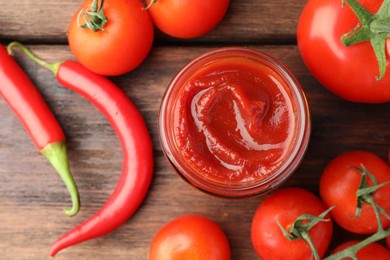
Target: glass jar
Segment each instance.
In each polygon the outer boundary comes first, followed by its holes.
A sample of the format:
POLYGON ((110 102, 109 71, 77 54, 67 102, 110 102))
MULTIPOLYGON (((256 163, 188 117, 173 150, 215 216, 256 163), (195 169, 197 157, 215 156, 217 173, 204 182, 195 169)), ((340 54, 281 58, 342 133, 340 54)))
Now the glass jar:
POLYGON ((210 51, 196 58, 182 68, 169 84, 162 99, 159 116, 159 137, 163 152, 177 174, 194 187, 204 192, 218 197, 235 199, 242 198, 250 198, 262 195, 281 185, 297 168, 303 158, 308 146, 311 127, 309 109, 305 95, 299 83, 291 72, 280 62, 263 52, 249 48, 229 47, 210 51))

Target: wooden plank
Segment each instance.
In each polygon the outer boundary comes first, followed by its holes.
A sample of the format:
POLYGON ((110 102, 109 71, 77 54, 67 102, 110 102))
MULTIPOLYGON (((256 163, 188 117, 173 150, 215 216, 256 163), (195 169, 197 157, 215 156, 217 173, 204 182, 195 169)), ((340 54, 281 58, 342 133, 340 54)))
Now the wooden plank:
MULTIPOLYGON (((108 197, 118 181, 122 163, 122 151, 118 140, 106 120, 85 100, 74 93, 58 85, 50 72, 38 67, 19 52, 16 57, 36 84, 61 123, 67 135, 71 167, 80 191, 82 206, 80 213, 72 219, 63 215, 62 209, 70 204, 69 196, 61 181, 49 164, 35 149, 27 135, 2 99, 0 100, 0 249, 3 259, 48 259, 49 246, 61 235, 96 212, 108 197)), ((196 56, 210 49, 209 47, 189 46, 154 47, 148 58, 136 71, 111 79, 126 92, 144 115, 154 143, 155 165, 154 177, 149 194, 138 212, 124 226, 104 237, 89 241, 60 252, 57 259, 147 259, 150 242, 157 231, 165 224, 177 217, 191 213, 202 214, 217 222, 227 234, 232 250, 232 259, 257 259, 250 241, 250 226, 254 211, 263 198, 241 201, 218 200, 191 188, 174 173, 163 156, 158 141, 157 127, 159 102, 169 81, 182 66, 196 56)), ((390 133, 388 126, 390 115, 382 111, 390 111, 390 104, 374 105, 353 104, 335 97, 318 84, 305 67, 295 46, 272 46, 254 45, 250 47, 261 49, 286 64, 298 78, 307 94, 312 115, 313 131, 308 153, 299 169, 283 186, 300 186, 317 193, 319 177, 326 163, 340 153, 355 149, 361 149, 373 152, 386 159, 390 133)), ((56 46, 36 45, 31 48, 41 57, 50 61, 72 59, 68 46, 56 46)), ((353 236, 336 228, 335 244, 353 236)))
MULTIPOLYGON (((227 13, 224 19, 213 31, 206 35, 195 40, 197 41, 216 42, 224 41, 241 42, 253 42, 253 43, 274 41, 283 42, 290 42, 295 40, 295 34, 298 17, 306 1, 302 0, 259 1, 257 0, 232 0, 227 13)), ((15 40, 28 42, 61 43, 67 43, 66 34, 69 22, 73 14, 83 0, 63 1, 39 0, 35 1, 24 0, 18 1, 0 0, 0 39, 3 41, 10 41, 15 40)), ((176 40, 156 30, 156 39, 165 42, 175 42, 176 40)))

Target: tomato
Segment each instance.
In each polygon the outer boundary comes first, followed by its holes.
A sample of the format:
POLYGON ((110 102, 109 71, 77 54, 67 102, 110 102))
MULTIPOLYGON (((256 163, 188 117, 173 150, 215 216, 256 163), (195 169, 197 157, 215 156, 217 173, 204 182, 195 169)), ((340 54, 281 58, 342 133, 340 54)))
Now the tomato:
MULTIPOLYGON (((151 15, 153 21, 157 28, 169 35, 178 38, 194 38, 205 34, 210 31, 221 21, 225 14, 229 5, 229 0, 198 1, 190 0, 156 0, 148 9, 151 15)), ((147 0, 148 5, 149 3, 154 0, 147 0)))
MULTIPOLYGON (((335 206, 331 213, 334 220, 343 228, 351 232, 362 234, 371 234, 377 231, 378 227, 374 212, 373 207, 367 203, 363 203, 361 212, 359 216, 355 217, 358 201, 356 193, 360 186, 362 178, 362 174, 352 166, 361 168, 362 164, 369 172, 375 176, 378 184, 390 181, 390 167, 379 157, 371 153, 363 151, 351 151, 338 156, 329 163, 325 168, 320 180, 320 185, 319 189, 321 198, 327 206, 335 206)), ((374 192, 373 197, 378 206, 382 208, 385 212, 390 213, 390 183, 380 188, 374 192)), ((385 228, 390 226, 390 221, 381 213, 381 220, 382 224, 385 228)), ((370 178, 367 179, 368 186, 372 186, 372 182, 370 178)))
POLYGON ((154 35, 154 30, 152 21, 148 12, 143 10, 144 6, 139 0, 108 0, 104 1, 103 11, 107 19, 107 23, 103 26, 103 30, 92 31, 94 30, 79 27, 77 23, 84 24, 83 16, 79 17, 79 13, 83 10, 90 10, 91 6, 92 0, 86 0, 74 15, 70 23, 68 33, 68 38, 70 49, 77 60, 86 67, 96 73, 109 76, 119 75, 130 71, 137 67, 145 58, 149 52, 152 46, 154 35))
MULTIPOLYGON (((385 57, 389 55, 389 49, 390 41, 384 39, 380 45, 386 53, 383 53, 384 69, 388 68, 382 79, 376 80, 380 73, 378 63, 374 50, 369 41, 361 42, 347 47, 342 44, 341 37, 357 26, 359 22, 358 18, 349 6, 342 7, 341 0, 309 0, 303 10, 299 19, 297 31, 297 43, 303 60, 309 70, 320 83, 332 92, 340 97, 353 102, 376 103, 380 103, 390 101, 390 69, 385 57)), ((379 9, 384 0, 358 0, 370 13, 375 14, 379 9)), ((388 16, 386 28, 389 27, 388 16)))
POLYGON ((189 260, 201 259, 214 260, 230 260, 230 250, 229 243, 224 233, 218 224, 207 218, 199 215, 190 214, 178 218, 172 221, 160 229, 153 239, 150 247, 149 260, 180 260, 184 259, 189 260))
MULTIPOLYGON (((327 209, 320 199, 310 192, 301 188, 287 188, 275 192, 268 197, 258 206, 253 219, 251 229, 251 237, 254 248, 258 255, 264 260, 274 260, 283 259, 296 260, 312 259, 312 252, 309 246, 303 239, 289 240, 285 237, 277 223, 277 220, 285 230, 288 230, 294 223, 298 217, 304 214, 310 214, 314 216, 318 216, 327 209)), ((308 232, 315 246, 320 257, 323 256, 329 245, 333 230, 332 221, 323 221, 318 223, 312 228, 308 232)))
POLYGON ((390 236, 389 236, 385 239, 386 242, 386 246, 387 244, 388 249, 390 249, 390 236))
MULTIPOLYGON (((358 251, 356 255, 357 259, 362 260, 386 260, 390 259, 390 251, 380 244, 375 242, 364 247, 358 251)), ((355 241, 349 241, 342 244, 337 247, 332 253, 333 254, 337 252, 341 251, 359 242, 360 241, 353 240, 355 241)))

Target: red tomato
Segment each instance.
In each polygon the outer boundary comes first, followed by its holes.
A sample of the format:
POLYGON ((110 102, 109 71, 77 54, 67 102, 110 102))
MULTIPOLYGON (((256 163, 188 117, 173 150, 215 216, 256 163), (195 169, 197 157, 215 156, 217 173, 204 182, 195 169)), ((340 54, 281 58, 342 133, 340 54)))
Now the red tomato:
MULTIPOLYGON (((309 0, 304 8, 299 20, 297 31, 297 42, 302 58, 309 70, 320 83, 337 95, 349 101, 369 103, 378 103, 390 101, 390 64, 387 65, 387 72, 381 80, 375 80, 379 75, 379 69, 378 62, 370 42, 366 41, 347 47, 342 44, 340 38, 354 28, 359 22, 356 16, 349 6, 342 7, 341 0, 309 0)), ((370 13, 376 13, 384 0, 358 0, 370 13)), ((386 56, 389 56, 389 49, 390 41, 387 40, 386 56)))
MULTIPOLYGON (((310 192, 300 188, 287 188, 273 193, 262 202, 257 209, 254 216, 251 228, 251 239, 255 250, 262 260, 276 260, 280 259, 299 260, 312 259, 312 253, 308 244, 303 239, 298 239, 291 241, 286 238, 277 224, 277 220, 286 231, 292 226, 298 217, 304 214, 309 214, 317 216, 327 209, 320 199, 310 192)), ((333 230, 332 221, 320 222, 309 230, 309 234, 315 246, 320 257, 323 256, 330 242, 333 230)))
MULTIPOLYGON (((356 255, 358 260, 389 260, 390 258, 390 251, 383 246, 378 243, 374 242, 364 247, 358 251, 356 255)), ((359 242, 360 241, 349 241, 342 244, 337 247, 332 253, 333 254, 349 247, 359 242)))
POLYGON ((150 249, 149 260, 193 260, 197 259, 218 260, 230 260, 230 249, 228 241, 222 229, 214 222, 207 218, 197 215, 186 215, 176 219, 166 225, 157 233, 152 242, 150 249))
POLYGON ((388 249, 390 249, 390 236, 389 236, 385 239, 388 249))
MULTIPOLYGON (((370 172, 374 175, 377 180, 378 184, 385 182, 390 181, 390 167, 380 158, 374 154, 362 151, 353 151, 341 155, 332 160, 325 169, 321 177, 319 190, 322 199, 328 207, 335 206, 331 214, 336 223, 348 231, 361 234, 371 234, 377 231, 378 226, 373 209, 369 204, 365 203, 362 206, 362 210, 359 216, 355 217, 356 208, 358 203, 356 192, 360 185, 363 176, 355 169, 350 166, 360 167, 363 165, 370 172)), ((390 213, 390 185, 386 185, 376 191, 373 196, 374 200, 385 212, 390 213)), ((390 226, 390 221, 381 213, 381 220, 384 227, 385 228, 390 226)), ((368 185, 372 187, 372 181, 368 178, 368 185)))
MULTIPOLYGON (((74 15, 69 26, 68 38, 70 49, 77 60, 86 67, 96 73, 110 76, 122 74, 130 71, 137 67, 145 58, 149 52, 153 43, 154 29, 149 13, 143 10, 144 6, 139 0, 108 0, 104 1, 103 11, 108 20, 102 30, 96 31, 89 29, 85 29, 78 26, 78 17, 81 10, 90 10, 91 6, 92 0, 86 0, 74 15)), ((84 24, 84 20, 82 16, 79 23, 84 24)))
MULTIPOLYGON (((158 0, 148 9, 150 13, 154 23, 160 30, 169 35, 178 38, 194 38, 205 34, 210 31, 221 21, 225 14, 229 4, 229 0, 204 0, 200 1, 188 0, 158 0)), ((152 0, 145 1, 149 4, 152 0)))

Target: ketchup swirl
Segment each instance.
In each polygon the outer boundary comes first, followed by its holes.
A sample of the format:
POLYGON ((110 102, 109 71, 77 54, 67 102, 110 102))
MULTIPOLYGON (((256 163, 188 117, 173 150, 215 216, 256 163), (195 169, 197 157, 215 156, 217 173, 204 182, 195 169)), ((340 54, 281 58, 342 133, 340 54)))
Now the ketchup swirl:
POLYGON ((184 159, 190 164, 194 171, 204 175, 216 182, 231 183, 250 182, 265 178, 277 169, 290 147, 293 139, 295 128, 294 110, 289 93, 280 76, 268 68, 244 59, 232 59, 228 62, 216 62, 209 64, 191 76, 184 85, 175 106, 174 133, 177 145, 180 150, 184 159))

